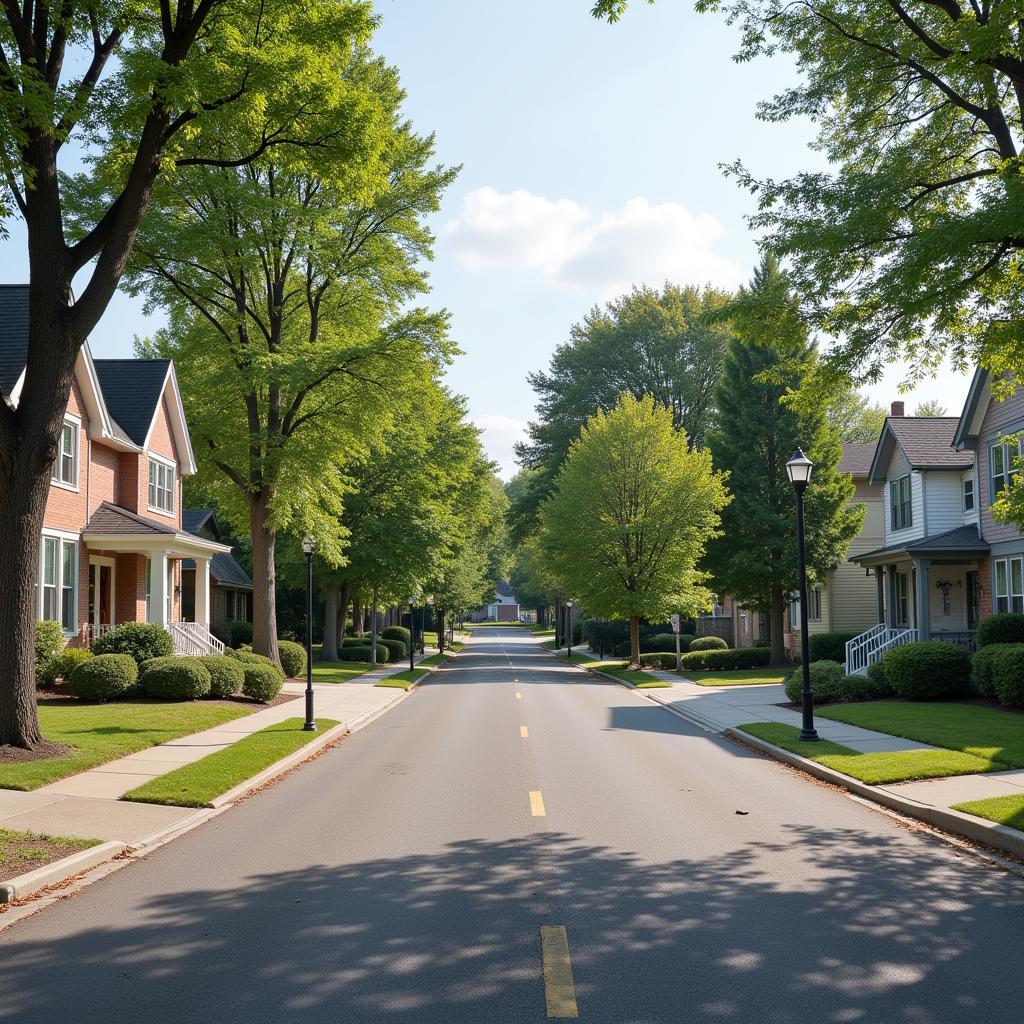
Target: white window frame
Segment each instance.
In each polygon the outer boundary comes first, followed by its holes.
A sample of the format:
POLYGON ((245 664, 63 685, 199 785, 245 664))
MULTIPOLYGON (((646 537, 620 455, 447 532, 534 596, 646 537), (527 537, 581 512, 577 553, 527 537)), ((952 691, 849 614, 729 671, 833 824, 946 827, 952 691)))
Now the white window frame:
POLYGON ((172 517, 175 513, 175 506, 177 478, 176 466, 173 462, 161 457, 149 453, 148 458, 147 485, 147 506, 151 512, 172 517), (159 497, 161 492, 169 494, 169 507, 165 507, 159 504, 159 497), (165 474, 165 479, 161 483, 161 474, 165 474), (168 484, 166 476, 170 478, 168 484))
POLYGON ((967 478, 962 481, 962 501, 963 511, 966 513, 972 512, 976 510, 976 505, 974 483, 973 478, 967 478))
POLYGON ((894 589, 895 614, 896 626, 902 628, 909 628, 910 622, 910 574, 906 572, 897 572, 895 576, 894 589))
POLYGON ((892 533, 913 527, 913 518, 912 503, 913 491, 911 474, 906 474, 890 482, 890 526, 892 533), (906 493, 905 500, 902 492, 904 481, 906 485, 906 493), (905 521, 901 521, 904 511, 906 514, 905 521))
POLYGON ((1014 478, 1018 475, 1019 471, 1013 464, 1021 455, 1024 438, 1020 438, 1012 445, 1001 438, 990 446, 989 450, 990 482, 990 501, 994 501, 1001 491, 1012 486, 1014 478), (997 451, 1002 465, 1001 471, 996 473, 996 459, 997 451))
POLYGON ((82 422, 80 417, 66 412, 57 444, 57 454, 51 472, 51 485, 75 492, 79 491, 81 430, 82 422), (64 448, 64 440, 65 430, 70 426, 72 433, 72 452, 66 452, 64 448), (64 463, 64 458, 71 458, 71 480, 65 480, 62 475, 64 463))
POLYGON ((56 621, 61 624, 64 635, 70 637, 78 632, 78 583, 80 548, 78 534, 63 531, 45 530, 41 536, 38 554, 37 615, 40 620, 56 621), (53 555, 53 573, 51 583, 44 580, 45 557, 48 545, 52 545, 53 555), (65 579, 65 552, 70 550, 71 554, 69 570, 65 579), (51 593, 51 608, 47 609, 47 591, 51 593), (65 622, 65 595, 69 613, 65 622))
POLYGON ((995 612, 1024 612, 1024 555, 996 560, 994 573, 995 583, 995 612))

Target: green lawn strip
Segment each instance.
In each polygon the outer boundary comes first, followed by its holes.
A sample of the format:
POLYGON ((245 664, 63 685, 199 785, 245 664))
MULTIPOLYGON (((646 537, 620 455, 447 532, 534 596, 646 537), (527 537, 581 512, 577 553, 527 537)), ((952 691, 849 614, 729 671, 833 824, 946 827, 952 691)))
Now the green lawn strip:
POLYGON ((312 741, 320 734, 339 723, 329 719, 316 719, 319 732, 304 732, 302 718, 292 718, 249 735, 228 747, 151 780, 123 795, 121 800, 188 807, 206 807, 214 799, 312 741))
POLYGON ((312 667, 313 682, 326 684, 343 683, 361 675, 372 667, 369 663, 344 661, 334 662, 326 662, 314 661, 312 667))
POLYGON ((1013 828, 1024 831, 1024 795, 1010 795, 966 802, 952 805, 952 809, 967 813, 1013 828))
POLYGON ((993 762, 995 771, 1004 767, 1015 768, 1024 767, 1024 715, 983 706, 960 703, 894 702, 874 702, 861 704, 831 705, 816 712, 822 717, 932 745, 960 751, 993 762))
POLYGON ((0 829, 0 881, 5 881, 85 849, 98 845, 102 841, 97 839, 84 839, 0 829))
POLYGON ((58 757, 20 763, 0 762, 0 788, 28 791, 126 755, 240 718, 261 708, 256 704, 209 702, 173 702, 141 700, 95 704, 73 702, 39 706, 39 718, 44 739, 72 746, 74 752, 58 757))
MULTIPOLYGON (((669 688, 671 684, 642 671, 631 671, 625 668, 626 663, 621 660, 611 661, 603 661, 591 655, 586 655, 574 652, 571 658, 572 663, 576 664, 585 669, 593 669, 631 683, 639 688, 669 688)), ((559 657, 568 660, 566 653, 559 653, 559 657)))
POLYGON ((549 650, 557 650, 556 643, 557 642, 553 639, 549 640, 544 640, 541 644, 542 647, 549 650))
POLYGON ((755 668, 753 669, 706 671, 684 671, 680 674, 687 680, 706 687, 781 684, 790 670, 785 669, 755 668))
POLYGON ((428 666, 439 665, 446 661, 448 657, 447 653, 443 654, 439 653, 423 659, 416 664, 419 666, 428 666))
POLYGON ((420 668, 416 668, 382 678, 373 684, 378 687, 387 687, 400 688, 405 690, 409 689, 411 685, 429 673, 427 669, 420 668))
POLYGON ((799 731, 796 727, 780 723, 761 722, 742 725, 741 730, 766 741, 871 785, 877 785, 923 779, 982 773, 994 770, 992 762, 957 751, 941 750, 927 750, 863 753, 824 739, 814 742, 799 741, 799 731))

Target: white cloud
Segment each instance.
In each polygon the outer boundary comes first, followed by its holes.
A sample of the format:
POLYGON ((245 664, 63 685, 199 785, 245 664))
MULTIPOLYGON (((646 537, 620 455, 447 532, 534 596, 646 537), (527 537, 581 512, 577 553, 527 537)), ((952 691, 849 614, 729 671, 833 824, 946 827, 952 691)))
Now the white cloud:
POLYGON ((569 199, 552 200, 520 189, 506 194, 486 186, 466 195, 460 215, 446 224, 442 232, 453 244, 458 261, 469 270, 509 269, 538 272, 553 286, 610 296, 627 290, 634 284, 660 285, 665 281, 735 287, 744 277, 739 268, 713 251, 723 234, 721 223, 710 213, 695 214, 676 202, 653 203, 642 197, 630 199, 619 209, 598 214, 569 199))
POLYGON ((488 454, 499 466, 499 474, 503 480, 509 480, 518 470, 514 453, 514 443, 526 438, 527 421, 497 414, 489 414, 474 418, 473 422, 483 433, 483 442, 488 454))

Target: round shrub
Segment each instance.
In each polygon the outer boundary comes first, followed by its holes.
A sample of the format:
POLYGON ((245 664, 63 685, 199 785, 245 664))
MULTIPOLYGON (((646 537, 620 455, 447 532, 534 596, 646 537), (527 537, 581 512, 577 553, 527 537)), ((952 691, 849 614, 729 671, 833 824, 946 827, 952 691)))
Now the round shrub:
POLYGON ((674 670, 676 666, 676 657, 675 653, 655 652, 657 653, 645 653, 640 655, 640 666, 666 670, 674 670))
MULTIPOLYGON (((814 704, 830 702, 842 699, 843 685, 845 678, 842 665, 834 661, 823 660, 809 664, 810 682, 814 704)), ((785 677, 784 687, 787 698, 792 702, 797 703, 801 702, 803 681, 802 668, 798 668, 785 677)))
POLYGON ((935 700, 962 695, 970 689, 971 667, 970 655, 966 649, 957 645, 940 641, 927 641, 907 644, 890 650, 884 657, 885 673, 896 696, 911 700, 935 700))
POLYGON ((406 644, 399 640, 388 638, 381 638, 378 642, 379 645, 387 648, 389 655, 388 660, 393 663, 405 659, 408 655, 408 649, 406 644))
POLYGON ((691 634, 680 634, 680 646, 681 652, 685 653, 689 651, 693 642, 697 637, 691 634))
POLYGON ((996 693, 993 675, 995 659, 1007 644, 991 644, 986 646, 978 648, 971 660, 971 676, 974 687, 979 695, 991 699, 996 699, 996 693))
POLYGON ((893 690, 885 670, 884 659, 879 659, 869 664, 867 671, 867 677, 871 682, 878 697, 872 699, 882 699, 893 696, 893 690))
POLYGON ((675 652, 675 634, 671 633, 661 633, 645 638, 641 641, 641 649, 642 653, 657 653, 669 651, 675 652))
POLYGON ((289 677, 305 677, 307 662, 305 649, 301 644, 285 640, 278 640, 278 647, 279 655, 284 672, 289 677))
POLYGON ((740 648, 732 650, 722 650, 718 649, 699 651, 692 651, 681 656, 681 665, 684 670, 694 671, 740 669, 746 669, 767 666, 770 661, 770 650, 763 648, 740 648))
POLYGON ((273 665, 264 665, 253 663, 243 663, 244 677, 242 692, 251 699, 261 702, 268 702, 280 693, 283 685, 281 674, 273 665))
POLYGON ((380 638, 401 640, 408 646, 411 640, 410 629, 400 626, 388 626, 380 631, 380 638))
POLYGON ((173 642, 169 632, 156 624, 128 622, 117 626, 94 641, 92 648, 94 654, 126 654, 131 656, 137 664, 151 658, 164 657, 173 655, 173 642))
POLYGON ((840 683, 834 700, 845 702, 859 702, 879 700, 891 696, 891 690, 884 681, 880 685, 878 679, 874 679, 869 675, 854 675, 844 677, 840 683))
POLYGON ((812 634, 808 636, 809 659, 811 663, 821 660, 830 660, 841 664, 846 661, 846 643, 859 634, 849 632, 828 632, 830 633, 812 634))
POLYGON ((1017 613, 998 613, 990 616, 979 623, 976 633, 976 643, 979 648, 994 644, 1014 644, 1024 642, 1024 615, 1017 613))
POLYGON ((276 664, 270 659, 255 653, 250 650, 240 650, 238 651, 226 651, 226 655, 246 665, 257 665, 271 668, 280 675, 283 681, 283 674, 276 664))
POLYGON ((41 668, 37 665, 37 684, 41 686, 52 686, 61 678, 68 680, 77 666, 93 657, 92 652, 84 648, 70 647, 50 659, 41 668))
POLYGON ((108 701, 124 695, 134 686, 138 675, 138 667, 135 661, 129 654, 106 654, 93 657, 81 663, 72 671, 69 683, 70 691, 80 699, 102 702, 108 701))
POLYGON ((1015 707, 1024 705, 1024 644, 994 645, 997 653, 992 662, 992 681, 997 699, 1004 705, 1015 707))
POLYGON ((60 654, 64 645, 64 638, 62 626, 59 622, 47 620, 37 620, 35 624, 34 647, 37 685, 42 685, 42 674, 46 669, 49 662, 60 654))
MULTIPOLYGON (((344 659, 349 661, 360 662, 371 662, 372 647, 368 644, 364 646, 345 647, 344 652, 344 659)), ((376 650, 376 663, 383 664, 389 660, 389 652, 387 647, 378 644, 376 650)))
POLYGON ((198 699, 209 695, 211 691, 211 674, 199 657, 177 657, 171 656, 150 660, 140 674, 140 682, 146 694, 155 698, 184 701, 198 699))
POLYGON ((728 644, 722 638, 715 636, 698 636, 689 645, 689 651, 728 650, 728 644))
POLYGON ((213 698, 225 698, 241 692, 244 681, 244 671, 243 664, 236 659, 223 655, 206 655, 197 659, 206 668, 210 675, 210 685, 209 696, 213 698))

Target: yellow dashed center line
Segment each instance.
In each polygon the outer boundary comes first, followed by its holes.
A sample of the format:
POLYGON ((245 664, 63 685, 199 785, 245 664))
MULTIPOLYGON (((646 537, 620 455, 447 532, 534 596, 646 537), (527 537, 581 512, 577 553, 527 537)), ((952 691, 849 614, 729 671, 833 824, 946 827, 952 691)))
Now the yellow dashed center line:
POLYGON ((530 791, 529 796, 532 816, 539 817, 546 816, 546 812, 541 791, 530 791))
POLYGON ((520 725, 520 734, 521 738, 525 739, 529 737, 528 727, 525 725, 520 725))
POLYGON ((518 700, 522 700, 522 695, 518 690, 515 694, 515 698, 518 700))
POLYGON ((560 925, 555 926, 542 926, 540 930, 542 951, 542 968, 545 990, 546 1014, 548 1018, 557 1019, 577 1018, 579 1014, 576 999, 566 928, 560 925))

